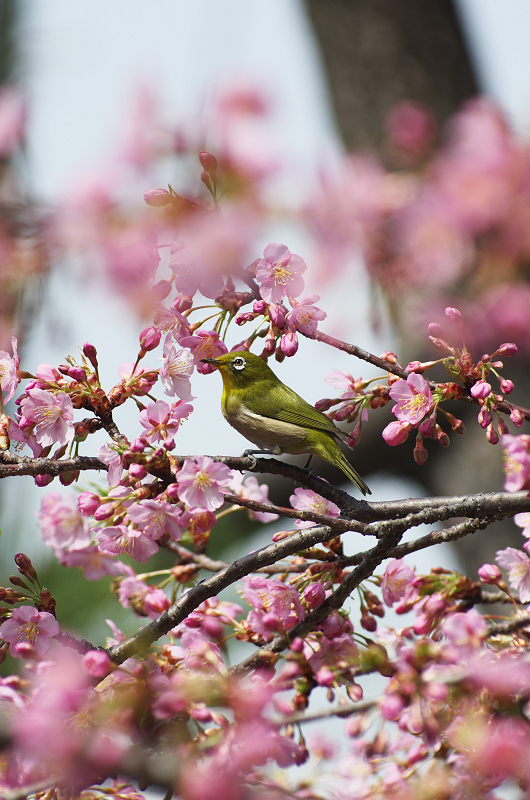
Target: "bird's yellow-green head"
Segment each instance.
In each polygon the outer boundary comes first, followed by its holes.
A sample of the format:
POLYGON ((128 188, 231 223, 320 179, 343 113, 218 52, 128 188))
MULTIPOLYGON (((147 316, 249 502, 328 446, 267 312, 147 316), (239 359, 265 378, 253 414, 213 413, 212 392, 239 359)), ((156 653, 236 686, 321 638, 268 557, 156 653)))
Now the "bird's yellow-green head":
POLYGON ((233 351, 212 359, 200 359, 205 363, 215 366, 221 373, 224 385, 232 390, 240 388, 246 388, 259 382, 271 382, 275 385, 279 380, 267 364, 261 358, 254 354, 246 351, 233 351))

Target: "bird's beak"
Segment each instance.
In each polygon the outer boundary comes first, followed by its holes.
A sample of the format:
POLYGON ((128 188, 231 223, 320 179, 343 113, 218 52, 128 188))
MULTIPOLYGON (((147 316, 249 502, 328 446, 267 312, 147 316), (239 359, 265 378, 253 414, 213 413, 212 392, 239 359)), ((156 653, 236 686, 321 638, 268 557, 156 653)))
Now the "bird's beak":
POLYGON ((199 360, 203 363, 211 364, 217 367, 218 366, 218 362, 217 359, 205 358, 203 358, 199 360))

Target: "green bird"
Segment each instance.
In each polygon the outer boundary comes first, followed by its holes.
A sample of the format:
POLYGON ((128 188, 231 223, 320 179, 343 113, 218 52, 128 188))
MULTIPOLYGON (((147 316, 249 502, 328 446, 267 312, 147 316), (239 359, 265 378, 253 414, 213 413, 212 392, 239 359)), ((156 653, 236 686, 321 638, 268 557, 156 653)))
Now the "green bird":
POLYGON ((357 485, 363 495, 371 494, 370 489, 348 462, 337 443, 338 439, 345 442, 346 437, 329 418, 308 403, 280 380, 263 360, 250 352, 235 351, 221 355, 217 358, 205 358, 200 361, 215 366, 220 372, 223 380, 222 413, 231 426, 261 449, 245 453, 296 454, 306 453, 320 457, 342 470, 347 477, 357 485))

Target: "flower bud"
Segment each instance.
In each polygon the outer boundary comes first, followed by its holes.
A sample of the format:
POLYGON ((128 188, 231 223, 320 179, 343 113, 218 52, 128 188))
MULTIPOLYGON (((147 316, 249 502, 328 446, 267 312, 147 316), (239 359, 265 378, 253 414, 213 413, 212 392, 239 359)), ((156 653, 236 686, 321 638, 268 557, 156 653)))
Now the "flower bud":
POLYGON ((448 447, 450 444, 450 440, 448 434, 440 427, 442 426, 437 425, 436 428, 437 439, 439 443, 442 447, 448 447))
POLYGON ((298 341, 296 333, 289 331, 281 337, 280 346, 281 351, 285 356, 290 357, 295 355, 298 349, 298 341))
POLYGON ((139 338, 141 349, 146 352, 150 351, 156 348, 160 342, 162 333, 159 329, 153 326, 150 326, 141 331, 139 338))
POLYGON ((518 349, 515 343, 504 343, 498 348, 497 352, 498 354, 510 357, 516 354, 518 349))
POLYGON ((99 496, 87 491, 85 491, 78 495, 77 501, 80 513, 84 516, 92 516, 99 506, 101 501, 99 496))
POLYGON ((52 482, 53 478, 51 475, 40 474, 35 476, 34 481, 37 486, 42 488, 48 485, 52 482))
POLYGON ((206 173, 213 176, 217 173, 218 165, 217 160, 213 154, 207 151, 201 151, 199 154, 199 158, 201 165, 206 173))
POLYGON ((280 329, 284 327, 285 323, 285 311, 283 307, 277 304, 271 304, 269 307, 269 317, 271 321, 274 326, 280 329))
POLYGON ((134 463, 129 466, 129 475, 136 480, 141 480, 147 475, 147 471, 143 465, 134 463))
POLYGON ((513 391, 514 387, 514 385, 512 381, 508 379, 503 379, 500 381, 500 385, 501 391, 505 394, 509 394, 513 391))
POLYGON ((82 349, 83 353, 92 365, 92 366, 96 368, 98 364, 97 357, 97 352, 95 346, 89 343, 90 342, 85 342, 82 349))
POLYGON ((391 351, 385 351, 381 354, 380 358, 385 361, 395 366, 401 367, 400 366, 397 356, 391 351))
POLYGON ((516 427, 520 427, 524 421, 524 414, 518 409, 512 409, 510 413, 510 418, 513 423, 516 427))
POLYGON ((428 457, 428 453, 421 440, 419 443, 418 440, 414 449, 414 459, 420 466, 424 464, 428 457))
POLYGON ((188 310, 192 308, 193 304, 193 298, 188 296, 180 295, 173 301, 172 306, 173 310, 183 313, 188 310))
POLYGON ((116 668, 116 664, 112 661, 106 652, 102 650, 94 650, 96 649, 87 651, 82 660, 83 666, 85 669, 92 677, 103 678, 111 671, 116 668))
POLYGON ((253 312, 256 314, 261 315, 265 313, 267 309, 267 304, 262 300, 258 301, 255 301, 253 305, 253 312))
POLYGON ((504 420, 501 416, 499 416, 497 422, 497 429, 499 436, 506 435, 509 431, 508 427, 504 420))
POLYGON ((423 373, 425 368, 421 361, 416 360, 409 363, 405 368, 408 373, 423 373))
POLYGON ((494 445, 498 443, 499 439, 498 435, 493 426, 493 424, 489 424, 486 430, 486 437, 489 443, 494 445))
POLYGON ((146 204, 152 207, 165 207, 171 203, 171 195, 167 190, 159 188, 157 189, 149 189, 144 192, 144 200, 146 204))
POLYGON ((428 325, 428 332, 430 337, 441 338, 445 335, 445 332, 441 325, 433 322, 428 325))
POLYGON ((487 428, 491 423, 493 418, 491 413, 489 409, 484 406, 480 410, 478 416, 478 421, 482 428, 487 428))
POLYGON ((498 566, 491 564, 483 564, 478 570, 478 574, 481 579, 483 583, 494 585, 502 578, 502 574, 498 566))
POLYGON ((447 307, 445 310, 445 314, 447 318, 454 322, 460 321, 462 320, 462 316, 458 309, 451 307, 447 307))
POLYGON ((470 392, 472 396, 476 399, 485 399, 491 394, 492 388, 488 382, 481 380, 474 384, 471 388, 470 392))
POLYGON ((212 183, 210 177, 206 171, 202 169, 201 173, 200 178, 203 183, 212 194, 213 192, 213 188, 212 183))

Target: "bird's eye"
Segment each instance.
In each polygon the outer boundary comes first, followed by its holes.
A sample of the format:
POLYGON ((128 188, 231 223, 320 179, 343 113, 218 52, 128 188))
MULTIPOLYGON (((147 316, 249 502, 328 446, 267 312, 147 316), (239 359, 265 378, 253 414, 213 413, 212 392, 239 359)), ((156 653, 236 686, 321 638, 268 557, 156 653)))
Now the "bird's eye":
POLYGON ((241 357, 237 357, 233 362, 235 369, 239 370, 243 370, 246 364, 245 358, 241 357))

